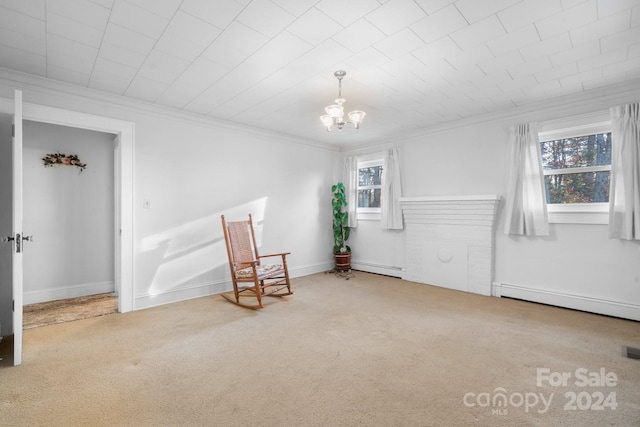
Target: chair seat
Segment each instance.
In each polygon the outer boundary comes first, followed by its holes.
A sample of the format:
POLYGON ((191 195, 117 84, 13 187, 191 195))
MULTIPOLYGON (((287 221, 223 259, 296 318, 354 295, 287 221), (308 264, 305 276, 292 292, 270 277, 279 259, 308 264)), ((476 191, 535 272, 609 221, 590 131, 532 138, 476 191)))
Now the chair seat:
MULTIPOLYGON (((283 265, 279 264, 267 264, 265 265, 261 265, 256 267, 256 271, 259 280, 272 277, 279 274, 283 274, 284 270, 283 265)), ((237 280, 244 280, 249 279, 253 282, 253 269, 250 267, 239 270, 235 273, 237 280)))

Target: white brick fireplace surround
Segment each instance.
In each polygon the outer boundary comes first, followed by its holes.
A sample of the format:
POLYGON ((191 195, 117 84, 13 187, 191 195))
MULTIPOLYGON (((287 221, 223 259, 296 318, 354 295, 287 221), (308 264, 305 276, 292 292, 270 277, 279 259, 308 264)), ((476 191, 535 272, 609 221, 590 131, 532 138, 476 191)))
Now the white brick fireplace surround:
POLYGON ((481 195, 476 196, 408 197, 400 199, 402 205, 406 235, 406 264, 402 279, 453 289, 490 296, 493 277, 494 232, 500 195, 481 195))

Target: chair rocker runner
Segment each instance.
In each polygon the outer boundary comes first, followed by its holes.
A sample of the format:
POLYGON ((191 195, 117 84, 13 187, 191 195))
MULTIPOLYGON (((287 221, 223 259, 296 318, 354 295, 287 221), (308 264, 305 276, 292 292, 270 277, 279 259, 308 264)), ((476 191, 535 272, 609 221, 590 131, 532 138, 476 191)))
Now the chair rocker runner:
POLYGON ((290 252, 265 255, 259 255, 254 232, 251 213, 249 219, 244 221, 227 222, 223 214, 221 217, 233 286, 233 292, 223 293, 222 296, 229 301, 246 308, 257 309, 263 308, 262 297, 267 296, 280 297, 292 294, 290 281, 286 261, 286 257, 290 252), (271 257, 281 257, 281 264, 263 264, 262 259, 271 257), (256 303, 243 303, 242 298, 255 298, 256 303))

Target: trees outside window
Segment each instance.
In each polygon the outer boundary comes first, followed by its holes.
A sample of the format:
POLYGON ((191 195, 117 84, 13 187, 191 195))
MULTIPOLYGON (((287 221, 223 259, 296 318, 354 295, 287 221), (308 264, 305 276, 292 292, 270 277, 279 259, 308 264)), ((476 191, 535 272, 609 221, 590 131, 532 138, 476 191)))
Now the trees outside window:
POLYGON ((373 161, 358 163, 358 211, 369 211, 378 210, 381 208, 383 168, 383 159, 373 161))
POLYGON ((611 132, 545 140, 541 142, 542 165, 544 170, 547 199, 548 204, 602 203, 609 203, 609 186, 611 167, 611 132))

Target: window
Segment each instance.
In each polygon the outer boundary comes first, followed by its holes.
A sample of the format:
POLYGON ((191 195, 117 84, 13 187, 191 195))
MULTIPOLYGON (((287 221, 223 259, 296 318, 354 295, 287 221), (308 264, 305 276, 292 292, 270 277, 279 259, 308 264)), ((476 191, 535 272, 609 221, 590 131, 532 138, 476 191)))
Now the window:
POLYGON ((550 222, 571 223, 587 223, 606 224, 608 220, 609 185, 611 170, 611 152, 612 142, 610 121, 602 122, 546 131, 539 134, 548 210, 550 222))
POLYGON ((542 160, 548 204, 561 203, 607 203, 609 199, 609 184, 611 168, 611 132, 588 135, 584 135, 541 142, 542 160))
POLYGON ((382 180, 384 168, 384 159, 378 159, 358 162, 358 184, 357 193, 358 199, 357 210, 359 219, 380 219, 382 191, 382 180))

